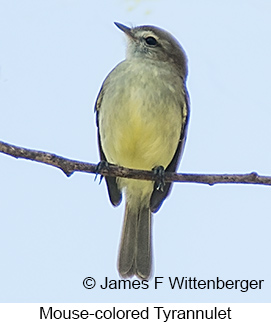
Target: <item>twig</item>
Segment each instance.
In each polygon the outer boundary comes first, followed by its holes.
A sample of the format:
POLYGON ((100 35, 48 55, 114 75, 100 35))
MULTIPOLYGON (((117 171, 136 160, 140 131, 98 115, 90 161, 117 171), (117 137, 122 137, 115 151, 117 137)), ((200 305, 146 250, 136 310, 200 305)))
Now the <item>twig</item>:
MULTIPOLYGON (((67 176, 71 176, 75 172, 83 172, 97 174, 97 165, 69 159, 56 155, 51 153, 18 147, 4 142, 0 141, 0 152, 16 158, 21 158, 42 163, 56 167, 62 170, 67 176)), ((165 182, 185 182, 206 184, 210 185, 226 183, 243 184, 248 184, 271 185, 271 176, 261 176, 254 172, 247 174, 183 174, 171 173, 165 172, 165 182)), ((152 171, 138 170, 126 168, 119 166, 111 165, 107 168, 104 168, 98 173, 104 176, 113 176, 137 179, 146 180, 155 180, 156 178, 152 171)))

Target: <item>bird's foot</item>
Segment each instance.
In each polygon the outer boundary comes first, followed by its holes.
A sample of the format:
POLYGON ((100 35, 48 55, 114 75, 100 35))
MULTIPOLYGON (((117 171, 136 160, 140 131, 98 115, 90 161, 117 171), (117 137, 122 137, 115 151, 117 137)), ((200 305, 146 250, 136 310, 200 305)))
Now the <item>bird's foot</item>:
POLYGON ((164 177, 165 173, 164 167, 162 166, 157 166, 152 169, 156 178, 154 186, 155 189, 160 191, 162 192, 164 191, 165 183, 164 177))
POLYGON ((101 176, 100 174, 100 172, 104 169, 108 169, 109 167, 109 165, 107 161, 104 160, 100 161, 97 165, 95 170, 96 174, 94 180, 95 182, 98 176, 99 174, 100 175, 100 178, 99 183, 99 184, 101 183, 104 176, 102 174, 101 176))

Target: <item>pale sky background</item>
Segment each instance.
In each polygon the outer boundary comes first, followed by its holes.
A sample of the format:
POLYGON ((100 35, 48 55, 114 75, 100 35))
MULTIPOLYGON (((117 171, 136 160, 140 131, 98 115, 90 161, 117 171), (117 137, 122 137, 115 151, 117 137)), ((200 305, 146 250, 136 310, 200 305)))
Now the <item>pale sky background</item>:
MULTIPOLYGON (((0 140, 24 147, 52 152, 69 158, 98 163, 95 118, 93 111, 94 103, 102 82, 111 69, 125 57, 125 43, 123 34, 113 25, 114 21, 130 25, 152 24, 170 31, 180 42, 186 51, 189 59, 188 89, 190 93, 192 110, 186 147, 179 171, 186 173, 244 173, 256 171, 260 174, 271 175, 271 98, 270 94, 271 56, 271 2, 267 0, 147 0, 143 1, 113 0, 96 1, 84 0, 0 0, 0 107, 1 117, 0 140)), ((76 173, 68 179, 59 169, 30 161, 18 160, 0 153, 0 302, 271 302, 270 226, 271 187, 247 185, 219 185, 211 187, 198 184, 175 184, 172 193, 154 219, 154 251, 155 261, 154 276, 175 277, 190 276, 205 280, 219 277, 225 280, 250 279, 265 280, 262 290, 249 290, 246 294, 236 290, 172 290, 166 282, 155 291, 152 281, 148 290, 103 290, 96 286, 93 290, 85 290, 82 284, 84 278, 90 276, 96 279, 98 285, 103 283, 105 277, 119 279, 116 267, 117 255, 124 205, 113 209, 108 199, 105 184, 98 185, 93 175, 76 173)))

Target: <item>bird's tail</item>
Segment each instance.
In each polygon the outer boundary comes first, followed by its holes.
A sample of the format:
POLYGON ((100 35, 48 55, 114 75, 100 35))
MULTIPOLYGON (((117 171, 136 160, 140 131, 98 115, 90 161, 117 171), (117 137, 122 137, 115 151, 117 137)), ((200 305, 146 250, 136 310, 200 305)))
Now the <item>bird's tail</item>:
POLYGON ((124 278, 132 277, 134 275, 141 279, 147 279, 151 276, 152 262, 151 229, 151 220, 152 215, 148 206, 140 203, 131 203, 134 201, 127 198, 126 202, 125 213, 119 252, 118 265, 119 274, 124 278))

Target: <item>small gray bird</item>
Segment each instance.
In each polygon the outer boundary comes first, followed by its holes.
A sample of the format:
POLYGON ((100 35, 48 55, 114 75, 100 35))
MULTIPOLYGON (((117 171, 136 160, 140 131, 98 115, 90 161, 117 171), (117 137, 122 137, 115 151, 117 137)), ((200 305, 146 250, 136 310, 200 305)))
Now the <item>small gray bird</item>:
MULTIPOLYGON (((187 68, 187 59, 184 51, 176 39, 169 33, 159 28, 152 26, 142 26, 130 28, 119 23, 115 23, 117 27, 125 33, 128 42, 126 59, 116 66, 105 79, 98 95, 95 106, 98 130, 98 141, 101 161, 139 170, 154 170, 163 175, 163 171, 168 172, 175 172, 182 154, 186 138, 189 115, 189 96, 186 88, 187 68)), ((115 206, 120 205, 123 190, 126 197, 126 203, 123 227, 118 260, 118 270, 123 279, 135 275, 141 279, 149 279, 152 271, 152 257, 151 234, 152 213, 157 212, 170 191, 171 183, 162 185, 149 181, 110 177, 106 177, 106 182, 111 203, 115 206)))

